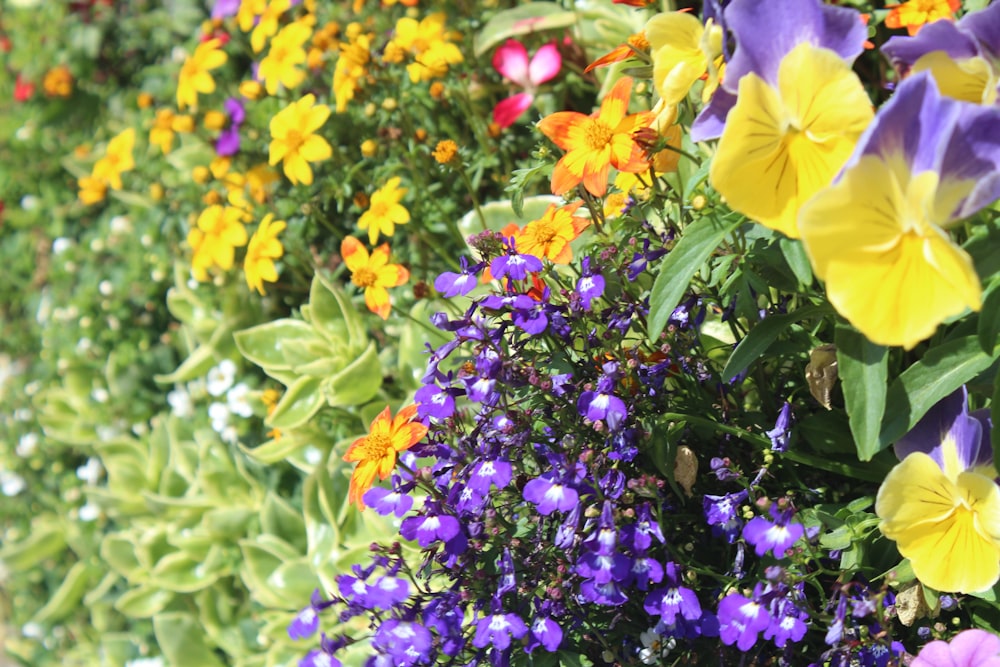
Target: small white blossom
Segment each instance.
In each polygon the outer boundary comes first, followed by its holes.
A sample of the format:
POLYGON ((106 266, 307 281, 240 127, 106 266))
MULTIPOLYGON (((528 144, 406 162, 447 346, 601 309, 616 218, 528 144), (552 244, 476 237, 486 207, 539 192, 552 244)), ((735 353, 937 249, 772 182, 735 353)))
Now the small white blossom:
POLYGON ((213 430, 220 434, 224 431, 227 425, 230 414, 229 408, 224 403, 218 402, 213 402, 209 407, 208 412, 213 430))
POLYGON ((5 496, 10 497, 16 496, 25 490, 27 485, 23 477, 14 472, 4 470, 0 470, 0 490, 5 496))
POLYGON ((102 280, 98 285, 99 292, 104 296, 109 296, 113 293, 114 289, 113 283, 108 280, 102 280))
POLYGON ((103 471, 103 467, 100 461, 95 457, 90 457, 84 465, 77 468, 76 472, 76 476, 87 484, 93 486, 97 485, 103 471))
POLYGON ((29 622, 22 626, 21 632, 22 636, 32 639, 40 639, 44 637, 45 633, 44 628, 39 623, 29 622))
POLYGON ((52 252, 54 255, 58 255, 70 249, 74 244, 72 240, 64 237, 58 237, 52 241, 52 252))
POLYGON ((78 519, 83 522, 91 522, 96 520, 100 515, 99 507, 89 502, 89 501, 78 510, 78 519))
POLYGON ((231 413, 235 414, 241 417, 246 418, 253 416, 253 408, 250 401, 250 388, 244 383, 239 383, 230 389, 226 395, 227 405, 231 413))
POLYGON ((109 393, 104 387, 99 387, 94 389, 91 393, 91 398, 96 402, 102 404, 107 402, 109 398, 109 393))
POLYGON ((128 218, 121 215, 116 215, 110 221, 110 229, 112 233, 119 234, 127 234, 132 231, 132 227, 128 218))
POLYGON ((124 667, 164 667, 164 663, 162 657, 151 657, 149 658, 139 658, 126 662, 124 667))
POLYGON ((227 391, 233 384, 236 372, 236 365, 231 359, 224 359, 216 366, 209 371, 206 379, 207 383, 207 390, 210 395, 218 397, 227 391))
POLYGON ((20 202, 21 208, 26 211, 30 211, 36 209, 40 203, 38 196, 28 194, 22 197, 20 202))
POLYGON ((190 395, 185 389, 178 387, 168 393, 167 400, 173 415, 184 420, 194 415, 194 406, 193 401, 190 395))
POLYGON ((15 451, 17 455, 23 458, 27 458, 34 454, 37 450, 39 441, 38 433, 30 432, 21 436, 15 451))

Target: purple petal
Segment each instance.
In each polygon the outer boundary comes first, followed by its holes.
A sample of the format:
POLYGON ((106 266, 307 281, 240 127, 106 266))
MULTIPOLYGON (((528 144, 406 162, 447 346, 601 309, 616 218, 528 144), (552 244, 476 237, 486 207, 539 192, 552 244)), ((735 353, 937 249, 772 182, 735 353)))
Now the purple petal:
POLYGON ((725 126, 726 117, 737 101, 737 95, 719 87, 709 103, 696 118, 691 128, 691 139, 696 142, 706 141, 720 137, 725 126))
POLYGON ((987 57, 995 63, 1000 60, 1000 4, 994 2, 987 7, 979 11, 970 13, 963 17, 958 24, 960 28, 974 36, 987 57))
POLYGON ((945 470, 946 458, 945 443, 954 443, 958 466, 963 470, 971 468, 978 462, 983 433, 981 421, 969 415, 967 403, 967 391, 964 386, 933 406, 906 435, 894 445, 894 450, 900 461, 913 452, 922 452, 929 455, 941 468, 945 470))
POLYGON ((221 157, 231 156, 239 152, 241 140, 238 126, 234 125, 221 131, 216 144, 216 153, 221 157))
POLYGON ((867 30, 856 10, 823 4, 817 0, 733 0, 725 10, 726 23, 736 36, 737 47, 732 59, 728 64, 723 85, 731 92, 737 91, 739 79, 750 72, 756 73, 771 85, 776 87, 778 67, 782 59, 800 43, 808 42, 818 47, 831 49, 850 63, 861 53, 867 36, 867 30))
POLYGON ((975 40, 950 21, 938 21, 922 27, 915 37, 898 35, 891 38, 881 47, 881 51, 885 54, 896 69, 905 74, 909 69, 921 56, 934 51, 943 51, 952 59, 966 59, 979 55, 975 40))

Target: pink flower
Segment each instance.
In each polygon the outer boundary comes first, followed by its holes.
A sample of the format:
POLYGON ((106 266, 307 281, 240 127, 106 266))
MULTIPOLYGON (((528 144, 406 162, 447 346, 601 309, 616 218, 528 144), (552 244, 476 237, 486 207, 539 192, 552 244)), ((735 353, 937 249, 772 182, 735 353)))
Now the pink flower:
POLYGON ((561 55, 555 43, 551 42, 541 47, 530 60, 525 46, 516 40, 510 38, 494 53, 493 66, 501 75, 525 91, 507 98, 498 103, 493 111, 493 121, 503 128, 508 127, 531 106, 538 86, 552 79, 559 73, 562 64, 561 55))
POLYGON ((1000 667, 1000 637, 981 629, 971 629, 958 633, 949 643, 939 640, 933 641, 924 646, 915 659, 910 663, 910 667, 1000 667))

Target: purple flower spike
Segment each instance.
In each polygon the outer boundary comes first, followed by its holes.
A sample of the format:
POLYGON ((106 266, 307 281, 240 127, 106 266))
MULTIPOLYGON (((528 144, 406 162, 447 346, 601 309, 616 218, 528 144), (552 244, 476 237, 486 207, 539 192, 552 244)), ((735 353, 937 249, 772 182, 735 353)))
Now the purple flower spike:
POLYGON ((461 269, 461 273, 447 272, 441 273, 434 282, 435 289, 447 298, 468 294, 478 285, 477 273, 483 268, 483 263, 478 263, 470 267, 466 258, 462 255, 459 259, 461 269))
POLYGON ((968 412, 967 389, 963 386, 931 408, 910 431, 894 445, 894 452, 901 461, 913 452, 922 452, 928 455, 948 474, 955 474, 980 466, 989 466, 993 463, 989 432, 984 430, 982 421, 968 412))
POLYGON ((501 651, 507 649, 511 643, 511 638, 520 639, 528 632, 527 625, 515 614, 506 614, 498 613, 485 616, 477 622, 475 636, 472 643, 476 648, 483 648, 489 645, 501 651))
POLYGON ((551 618, 540 616, 535 619, 530 627, 531 637, 525 650, 529 654, 540 645, 548 652, 556 652, 559 648, 561 644, 563 636, 563 631, 559 624, 551 618))
POLYGON ((409 540, 416 540, 421 547, 428 547, 438 541, 447 542, 458 535, 460 531, 460 525, 456 517, 444 514, 432 516, 420 516, 404 519, 400 527, 400 535, 409 540))
POLYGON ((385 516, 393 514, 400 519, 411 509, 414 501, 412 497, 405 494, 380 487, 374 486, 362 496, 366 506, 372 507, 378 514, 385 516))
POLYGON ((775 519, 773 523, 762 517, 756 517, 744 526, 743 535, 744 539, 755 547, 756 556, 762 556, 770 550, 776 559, 783 557, 785 551, 804 534, 804 527, 800 524, 790 522, 792 512, 788 510, 783 511, 778 509, 776 504, 771 507, 771 515, 775 519))
POLYGON ((759 633, 765 630, 770 622, 770 618, 764 606, 737 593, 731 593, 720 602, 718 613, 720 638, 724 644, 731 645, 736 644, 739 650, 748 651, 756 643, 759 633))
POLYGON ((524 486, 523 493, 525 500, 534 504, 539 513, 546 516, 555 511, 568 512, 577 506, 579 498, 577 491, 570 487, 554 481, 554 477, 550 472, 531 480, 524 486))
POLYGON ((382 623, 375 633, 372 643, 374 647, 387 653, 393 660, 394 667, 406 667, 423 661, 430 651, 432 644, 432 636, 429 630, 420 623, 395 619, 389 619, 382 623))
POLYGON ((775 426, 772 430, 766 432, 767 437, 772 441, 772 451, 783 452, 787 451, 790 437, 791 413, 791 403, 785 402, 776 421, 775 426))
POLYGON ((318 630, 319 620, 317 612, 311 604, 299 612, 288 626, 288 633, 290 638, 294 640, 304 639, 314 634, 318 630))

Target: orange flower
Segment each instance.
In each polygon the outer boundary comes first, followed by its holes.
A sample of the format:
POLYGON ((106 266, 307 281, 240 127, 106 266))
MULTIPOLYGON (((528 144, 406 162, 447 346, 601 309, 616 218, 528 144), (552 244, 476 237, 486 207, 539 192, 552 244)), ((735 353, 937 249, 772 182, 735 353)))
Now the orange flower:
POLYGON ((896 29, 905 27, 911 36, 916 34, 923 25, 942 19, 953 20, 954 14, 961 6, 961 0, 910 0, 901 4, 886 6, 891 10, 885 19, 885 25, 889 28, 896 29))
POLYGON ((341 254, 351 274, 351 280, 354 285, 364 289, 365 302, 370 311, 378 315, 383 319, 387 319, 391 308, 389 296, 387 288, 405 284, 409 277, 409 271, 403 266, 389 263, 390 249, 387 243, 375 248, 370 255, 362 243, 356 238, 349 236, 342 241, 341 254))
POLYGON ((570 244, 590 223, 589 219, 573 216, 574 212, 583 204, 582 200, 560 208, 552 203, 542 217, 529 223, 517 234, 517 249, 519 253, 531 255, 540 258, 546 258, 557 264, 568 264, 572 257, 572 250, 570 244))
POLYGON ((421 440, 427 432, 427 426, 413 420, 417 412, 416 404, 402 408, 393 419, 388 405, 371 423, 369 434, 357 439, 351 444, 343 457, 345 461, 358 463, 351 476, 348 501, 356 503, 360 510, 365 510, 363 496, 371 487, 377 473, 382 480, 389 476, 395 465, 397 453, 407 450, 421 440))
POLYGON ((598 113, 589 116, 573 111, 557 112, 541 120, 538 125, 539 130, 567 153, 557 163, 553 172, 551 187, 552 193, 558 195, 564 194, 582 182, 587 191, 596 196, 603 196, 607 191, 609 170, 612 166, 621 171, 636 173, 649 168, 641 149, 631 137, 636 130, 648 126, 654 118, 652 111, 626 115, 633 81, 630 77, 623 77, 615 85, 602 102, 598 113))

